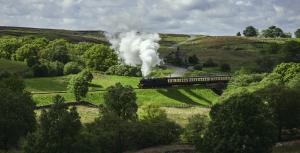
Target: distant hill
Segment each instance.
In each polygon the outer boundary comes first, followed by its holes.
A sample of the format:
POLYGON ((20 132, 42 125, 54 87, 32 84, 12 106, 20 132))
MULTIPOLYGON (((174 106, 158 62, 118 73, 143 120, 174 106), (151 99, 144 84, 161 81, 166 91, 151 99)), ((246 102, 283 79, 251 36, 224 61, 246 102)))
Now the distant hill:
MULTIPOLYGON (((242 67, 257 67, 256 62, 259 59, 264 56, 268 56, 271 58, 279 58, 280 55, 267 53, 276 43, 280 45, 290 40, 300 41, 300 39, 292 38, 272 38, 268 39, 260 38, 251 38, 232 36, 210 36, 198 35, 176 34, 160 34, 161 39, 159 52, 161 57, 164 59, 179 50, 181 52, 182 58, 187 58, 188 56, 195 55, 203 62, 210 58, 214 60, 217 64, 227 63, 234 69, 238 69, 242 67)), ((61 38, 73 43, 84 42, 91 42, 109 45, 108 41, 104 35, 104 31, 77 31, 57 29, 26 28, 22 27, 14 27, 0 26, 0 36, 30 36, 45 37, 51 40, 61 38)))
POLYGON ((30 36, 45 37, 51 40, 55 39, 62 38, 71 42, 77 43, 78 42, 91 42, 108 44, 108 42, 105 38, 104 35, 104 31, 74 31, 70 30, 52 29, 31 28, 19 27, 14 27, 0 26, 0 36, 30 36))

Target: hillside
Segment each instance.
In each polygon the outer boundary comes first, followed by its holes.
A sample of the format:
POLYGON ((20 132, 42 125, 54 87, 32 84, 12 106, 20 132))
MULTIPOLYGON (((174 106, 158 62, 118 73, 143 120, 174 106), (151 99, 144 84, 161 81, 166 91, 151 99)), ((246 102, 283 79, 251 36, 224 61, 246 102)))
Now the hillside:
MULTIPOLYGON (((182 60, 187 60, 188 57, 192 55, 196 55, 202 63, 211 58, 218 64, 228 63, 234 71, 242 67, 253 68, 258 67, 256 63, 261 57, 268 56, 274 59, 280 58, 280 55, 265 53, 276 44, 280 45, 287 41, 292 40, 300 41, 300 39, 282 38, 272 38, 268 39, 258 38, 251 38, 231 36, 209 36, 197 35, 175 34, 160 34, 161 39, 159 52, 161 57, 166 61, 167 56, 174 55, 175 52, 179 51, 181 56, 182 60)), ((72 43, 85 42, 91 42, 109 44, 104 35, 104 31, 77 31, 54 29, 25 28, 19 27, 10 27, 0 26, 0 36, 28 36, 45 37, 51 40, 59 38, 65 39, 72 43)))
POLYGON ((91 42, 108 44, 108 43, 104 36, 104 31, 75 31, 59 29, 48 29, 32 28, 18 27, 14 27, 0 26, 0 36, 28 36, 45 37, 51 40, 56 39, 62 38, 71 42, 75 43, 80 42, 91 42))

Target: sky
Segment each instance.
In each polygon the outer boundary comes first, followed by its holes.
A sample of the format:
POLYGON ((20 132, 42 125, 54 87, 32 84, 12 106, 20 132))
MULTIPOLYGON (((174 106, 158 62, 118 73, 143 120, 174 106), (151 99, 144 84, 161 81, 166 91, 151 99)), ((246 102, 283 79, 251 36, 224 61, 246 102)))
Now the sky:
POLYGON ((273 25, 281 27, 284 31, 294 33, 300 26, 300 0, 0 0, 0 26, 14 26, 44 28, 66 29, 75 30, 103 30, 111 32, 120 32, 134 30, 148 32, 175 33, 195 34, 216 35, 234 35, 238 32, 243 30, 247 25, 252 25, 261 30, 273 25))

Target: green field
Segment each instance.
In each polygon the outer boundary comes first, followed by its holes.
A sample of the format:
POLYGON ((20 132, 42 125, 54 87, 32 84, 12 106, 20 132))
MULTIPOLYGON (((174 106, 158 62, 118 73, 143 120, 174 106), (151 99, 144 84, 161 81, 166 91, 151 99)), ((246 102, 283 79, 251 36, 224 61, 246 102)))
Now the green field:
MULTIPOLYGON (((120 81, 124 85, 129 85, 133 87, 137 95, 137 101, 138 105, 150 104, 157 104, 161 106, 174 106, 178 107, 195 106, 210 106, 217 101, 218 96, 210 90, 200 87, 171 88, 163 89, 139 89, 137 88, 140 78, 134 77, 128 77, 97 74, 96 74, 91 84, 90 91, 87 96, 83 100, 91 102, 97 104, 103 103, 103 96, 106 88, 120 81)), ((33 78, 25 80, 26 90, 33 93, 33 98, 38 105, 51 104, 53 95, 59 94, 65 97, 66 101, 75 101, 75 97, 70 93, 68 93, 67 88, 68 82, 71 76, 63 76, 61 77, 33 78)))

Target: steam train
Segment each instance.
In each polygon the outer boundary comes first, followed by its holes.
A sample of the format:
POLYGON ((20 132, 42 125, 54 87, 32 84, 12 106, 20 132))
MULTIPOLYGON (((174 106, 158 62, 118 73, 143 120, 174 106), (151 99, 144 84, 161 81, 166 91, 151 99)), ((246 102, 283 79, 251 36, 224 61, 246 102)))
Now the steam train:
POLYGON ((194 77, 174 77, 154 78, 145 78, 141 79, 139 84, 139 88, 161 88, 165 87, 182 86, 202 85, 203 85, 207 87, 221 85, 227 84, 231 78, 231 76, 230 75, 222 74, 214 74, 212 75, 205 75, 194 77))

